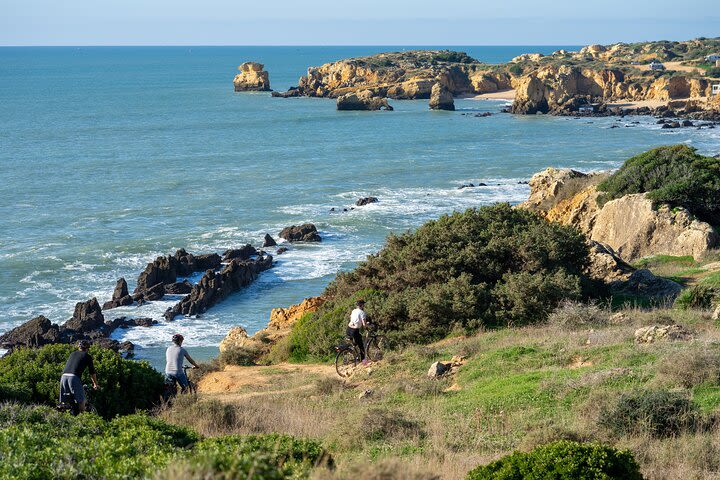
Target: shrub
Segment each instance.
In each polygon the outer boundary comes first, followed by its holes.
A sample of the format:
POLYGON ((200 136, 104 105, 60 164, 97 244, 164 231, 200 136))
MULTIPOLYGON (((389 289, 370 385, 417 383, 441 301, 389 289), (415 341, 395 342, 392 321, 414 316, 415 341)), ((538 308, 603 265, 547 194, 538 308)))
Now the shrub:
POLYGON ((692 403, 686 393, 663 390, 640 390, 621 395, 613 406, 601 409, 599 424, 619 435, 638 434, 647 434, 657 437, 667 437, 694 430, 699 425, 700 419, 696 406, 692 403))
POLYGON ((425 433, 423 432, 419 423, 408 419, 397 411, 374 408, 367 411, 363 417, 362 424, 364 437, 368 440, 373 441, 393 439, 400 439, 415 436, 424 437, 425 433))
POLYGON ((237 347, 228 348, 219 354, 218 359, 219 364, 223 367, 227 365, 246 366, 250 366, 254 365, 260 354, 259 348, 252 348, 235 346, 237 347))
MULTIPOLYGON (((146 363, 123 359, 119 354, 111 350, 93 347, 90 351, 93 357, 101 389, 92 393, 92 401, 100 413, 107 417, 132 413, 139 409, 149 409, 159 400, 163 384, 163 376, 146 363)), ((76 349, 72 345, 49 345, 38 349, 20 349, 7 356, 0 359, 0 383, 6 399, 55 405, 59 396, 59 383, 61 374, 70 353, 76 349)), ((84 380, 89 383, 89 377, 84 380)))
POLYGON ((659 373, 665 378, 676 385, 679 385, 685 388, 690 388, 707 382, 717 384, 720 380, 720 354, 716 351, 710 349, 711 347, 704 345, 698 345, 690 348, 683 349, 672 353, 662 360, 659 366, 659 373))
POLYGON ((687 209, 701 219, 716 225, 720 223, 720 159, 697 154, 695 149, 684 144, 653 149, 628 159, 618 171, 597 186, 604 193, 599 199, 600 203, 630 194, 647 192, 650 199, 656 204, 665 203, 675 207, 680 206, 687 209))
POLYGON ((356 298, 365 298, 368 315, 381 329, 391 344, 428 343, 453 333, 470 333, 486 326, 543 322, 562 299, 580 297, 583 272, 588 262, 588 248, 582 235, 575 228, 551 223, 534 213, 504 204, 498 204, 441 217, 425 224, 413 233, 389 236, 386 245, 378 254, 370 256, 353 271, 339 274, 323 293, 327 300, 318 312, 303 317, 293 329, 289 346, 291 359, 303 360, 309 356, 326 357, 341 338, 356 298))
POLYGON ((570 329, 606 326, 609 322, 609 312, 592 302, 588 303, 569 301, 565 301, 548 316, 548 323, 557 327, 570 329))
POLYGON ((466 480, 521 480, 532 479, 555 480, 642 480, 640 468, 629 451, 621 450, 593 443, 580 443, 563 440, 539 447, 527 453, 517 452, 502 458, 485 466, 478 467, 468 473, 466 480))
POLYGON ((718 289, 704 285, 696 285, 685 289, 680 292, 673 305, 674 307, 682 309, 708 309, 712 307, 714 302, 718 299, 719 294, 718 289))

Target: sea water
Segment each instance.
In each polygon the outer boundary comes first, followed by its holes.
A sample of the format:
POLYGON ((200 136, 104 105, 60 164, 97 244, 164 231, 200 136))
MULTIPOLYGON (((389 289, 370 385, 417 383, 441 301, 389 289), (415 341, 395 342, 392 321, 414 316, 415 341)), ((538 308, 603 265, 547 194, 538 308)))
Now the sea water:
MULTIPOLYGON (((312 98, 272 99, 268 93, 234 93, 232 82, 237 66, 244 61, 264 62, 273 88, 282 91, 295 84, 308 67, 335 60, 410 47, 170 47, 66 48, 0 48, 0 333, 41 314, 60 324, 71 317, 75 303, 95 297, 102 303, 110 299, 117 278, 126 277, 131 290, 147 262, 183 247, 193 253, 219 252, 248 243, 259 245, 265 232, 276 237, 281 227, 307 222, 316 223, 323 243, 294 246, 250 287, 229 297, 200 317, 165 323, 161 313, 180 298, 171 296, 148 305, 106 311, 106 318, 149 316, 161 321, 156 327, 119 330, 112 337, 136 344, 137 356, 162 366, 162 354, 173 332, 183 333, 190 353, 201 359, 216 355, 218 343, 232 326, 241 325, 251 333, 265 326, 272 308, 286 306, 321 293, 333 276, 381 248, 388 233, 407 231, 444 214, 501 201, 516 203, 527 198, 530 175, 549 166, 570 167, 586 171, 615 168, 630 156, 655 146, 684 142, 712 155, 720 151, 720 130, 661 130, 652 118, 565 118, 546 116, 517 116, 499 113, 506 102, 458 98, 455 112, 428 111, 427 101, 391 101, 393 112, 337 112, 333 100, 312 98), (380 202, 350 210, 359 196, 377 196, 380 202), (461 184, 482 182, 488 187, 458 189, 461 184), (474 117, 480 112, 492 112, 491 117, 474 117)), ((453 47, 491 64, 528 52, 548 53, 572 45, 537 47, 453 47)))

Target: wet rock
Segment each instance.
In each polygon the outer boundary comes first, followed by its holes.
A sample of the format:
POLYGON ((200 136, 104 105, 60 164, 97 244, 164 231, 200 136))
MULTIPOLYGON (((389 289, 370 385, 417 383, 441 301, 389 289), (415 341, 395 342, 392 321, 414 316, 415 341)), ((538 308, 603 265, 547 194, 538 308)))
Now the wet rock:
POLYGON ((193 255, 187 252, 183 249, 179 249, 173 256, 158 257, 152 262, 147 265, 145 269, 140 275, 134 292, 133 298, 137 301, 136 295, 142 293, 161 282, 163 285, 176 283, 178 276, 185 277, 189 276, 196 272, 211 269, 216 269, 220 268, 222 260, 217 253, 198 255, 193 255))
POLYGON ((142 318, 138 318, 132 319, 132 324, 133 326, 144 327, 149 327, 158 323, 157 321, 150 318, 140 317, 142 318))
MULTIPOLYGON (((223 255, 222 261, 227 262, 234 259, 246 260, 254 256, 259 255, 257 251, 254 247, 247 243, 246 245, 238 249, 230 249, 225 251, 223 255)), ((207 268, 204 270, 208 270, 207 268)))
POLYGON ((276 254, 279 255, 280 255, 288 251, 288 248, 286 247, 281 247, 277 249, 276 254))
POLYGON ((263 244, 263 248, 269 247, 277 245, 276 241, 270 235, 266 233, 264 237, 263 244))
POLYGON ((30 347, 39 347, 44 345, 58 342, 60 334, 58 325, 54 324, 48 319, 41 315, 7 332, 0 337, 0 346, 11 349, 19 346, 30 347))
POLYGON ((273 91, 271 94, 272 97, 289 98, 302 96, 302 91, 297 87, 291 87, 285 92, 281 92, 273 91))
POLYGON ((182 282, 177 282, 170 284, 164 285, 164 289, 166 294, 189 294, 192 288, 192 284, 187 279, 182 282))
POLYGON ((146 301, 154 301, 162 299, 165 293, 165 284, 159 283, 149 288, 143 292, 143 299, 146 301))
POLYGON ((280 237, 290 242, 296 242, 300 241, 305 242, 321 242, 321 239, 314 224, 309 223, 298 226, 292 226, 284 228, 279 234, 280 237))
POLYGON ((688 120, 683 120, 681 123, 682 127, 693 127, 694 125, 692 121, 688 120))
POLYGON ((476 186, 472 183, 467 183, 469 184, 464 184, 458 187, 458 189, 473 188, 476 186))
POLYGON ((117 282, 116 286, 114 290, 112 298, 109 302, 105 302, 102 307, 103 310, 106 310, 122 306, 127 306, 132 304, 133 300, 128 291, 127 283, 124 278, 120 278, 117 282))
POLYGON ((671 121, 673 122, 668 122, 662 125, 661 129, 676 129, 681 127, 681 125, 680 123, 676 121, 671 121))
POLYGON ((379 200, 375 197, 370 196, 368 197, 364 197, 357 200, 355 205, 358 206, 363 206, 367 205, 371 203, 377 203, 379 200))
POLYGON ((64 324, 63 327, 81 333, 104 329, 105 324, 104 317, 100 306, 96 298, 84 302, 80 302, 76 304, 73 317, 64 324))
POLYGON ((191 292, 172 308, 165 312, 165 317, 171 321, 176 315, 194 315, 203 313, 208 309, 232 293, 241 289, 253 282, 262 271, 269 269, 272 265, 272 256, 267 255, 250 260, 234 259, 219 272, 208 270, 194 287, 191 292))

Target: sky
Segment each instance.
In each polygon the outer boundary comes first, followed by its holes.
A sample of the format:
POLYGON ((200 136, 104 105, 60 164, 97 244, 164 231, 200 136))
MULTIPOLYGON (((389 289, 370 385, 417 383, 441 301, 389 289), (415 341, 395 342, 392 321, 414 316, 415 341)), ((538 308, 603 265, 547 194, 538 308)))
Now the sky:
POLYGON ((716 0, 607 0, 599 1, 577 0, 433 0, 363 0, 352 2, 337 0, 273 0, 269 2, 232 0, 0 0, 0 45, 390 45, 573 45, 651 40, 682 40, 704 36, 711 37, 720 36, 720 3, 716 0))

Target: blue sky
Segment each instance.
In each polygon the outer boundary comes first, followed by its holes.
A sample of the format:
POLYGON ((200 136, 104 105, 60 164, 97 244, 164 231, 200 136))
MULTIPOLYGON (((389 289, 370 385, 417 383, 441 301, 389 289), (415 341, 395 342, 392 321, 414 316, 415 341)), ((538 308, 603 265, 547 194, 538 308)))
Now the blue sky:
POLYGON ((689 0, 680 2, 663 0, 605 0, 601 2, 577 0, 534 1, 526 0, 446 0, 441 2, 425 0, 363 0, 356 2, 321 0, 275 0, 267 2, 233 0, 0 0, 0 45, 494 45, 545 45, 625 42, 657 39, 680 40, 704 36, 720 36, 720 7, 717 0, 689 0))

